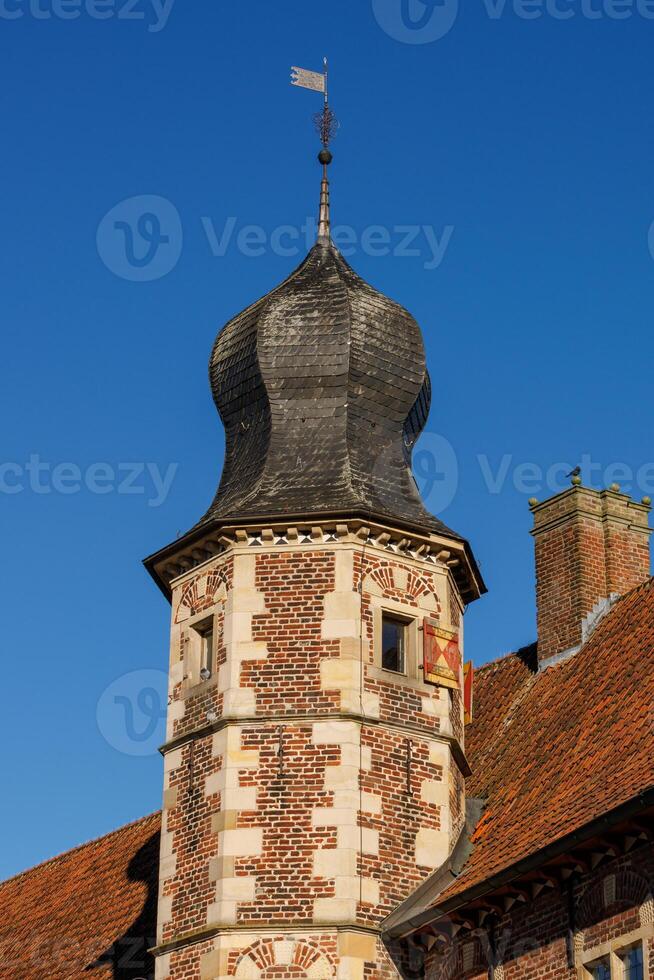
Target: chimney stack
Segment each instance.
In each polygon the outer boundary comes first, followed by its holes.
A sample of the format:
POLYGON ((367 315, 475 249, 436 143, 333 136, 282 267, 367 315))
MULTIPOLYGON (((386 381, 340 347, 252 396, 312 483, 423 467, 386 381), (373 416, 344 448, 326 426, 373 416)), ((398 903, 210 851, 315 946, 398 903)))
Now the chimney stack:
POLYGON ((535 542, 538 642, 539 665, 579 646, 583 638, 583 621, 600 603, 614 595, 623 595, 650 577, 649 524, 650 499, 644 497, 641 504, 622 493, 617 485, 602 491, 582 487, 579 478, 575 477, 571 488, 541 503, 529 501, 535 522, 532 532, 535 542))

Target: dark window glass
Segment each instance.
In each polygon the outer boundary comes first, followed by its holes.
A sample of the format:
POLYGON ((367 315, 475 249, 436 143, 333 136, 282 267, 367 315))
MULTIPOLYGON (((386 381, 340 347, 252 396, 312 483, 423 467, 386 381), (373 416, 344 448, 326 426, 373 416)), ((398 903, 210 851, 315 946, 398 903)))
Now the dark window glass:
POLYGON ((405 651, 406 623, 393 617, 384 615, 382 619, 382 665, 384 669, 397 672, 405 672, 405 651))
POLYGON ((621 955, 624 973, 624 980, 644 980, 643 956, 642 947, 640 944, 621 955))
POLYGON ((590 973, 593 980, 611 980, 610 966, 608 957, 598 961, 590 967, 590 973))
POLYGON ((213 617, 193 627, 194 631, 198 634, 200 646, 200 670, 208 670, 211 674, 214 669, 214 644, 213 617))
POLYGON ((202 666, 207 668, 208 670, 213 671, 213 629, 209 629, 202 634, 202 666))

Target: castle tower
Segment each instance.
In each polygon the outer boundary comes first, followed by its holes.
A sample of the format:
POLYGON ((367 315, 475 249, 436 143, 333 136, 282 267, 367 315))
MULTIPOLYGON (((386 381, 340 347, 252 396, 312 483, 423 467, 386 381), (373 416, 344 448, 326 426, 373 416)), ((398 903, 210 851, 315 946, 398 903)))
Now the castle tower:
POLYGON ((411 452, 429 413, 430 387, 420 329, 409 313, 360 279, 329 240, 328 184, 324 173, 319 241, 284 283, 232 320, 219 334, 209 362, 214 398, 226 431, 226 454, 220 487, 208 512, 190 532, 145 562, 172 603, 170 677, 156 959, 156 980, 365 980, 398 975, 380 939, 382 920, 446 859, 464 822, 465 757, 461 659, 464 606, 485 590, 468 544, 425 510, 410 472, 411 452))

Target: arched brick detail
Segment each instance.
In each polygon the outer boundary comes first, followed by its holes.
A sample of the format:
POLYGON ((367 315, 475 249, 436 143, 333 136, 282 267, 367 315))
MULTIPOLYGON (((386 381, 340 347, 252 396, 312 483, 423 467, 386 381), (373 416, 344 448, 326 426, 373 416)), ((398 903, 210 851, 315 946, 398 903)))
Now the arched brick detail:
POLYGON ((419 605, 423 605, 434 606, 434 611, 441 612, 440 604, 434 590, 434 584, 425 576, 420 574, 411 568, 408 575, 407 592, 419 605))
POLYGON ((581 895, 578 903, 577 920, 579 929, 583 930, 602 920, 630 909, 639 909, 652 901, 653 888, 650 881, 631 869, 625 869, 597 880, 581 895))
POLYGON ((464 944, 452 942, 440 937, 430 951, 428 958, 428 967, 426 974, 435 980, 461 980, 465 977, 478 973, 482 966, 479 943, 475 938, 464 944))
POLYGON ((327 955, 311 942, 303 940, 283 939, 266 939, 257 942, 243 952, 236 966, 234 975, 239 980, 287 980, 303 978, 307 980, 332 980, 335 974, 334 968, 327 955))
POLYGON ((434 589, 434 584, 427 576, 420 573, 415 569, 390 562, 385 562, 372 569, 365 577, 363 583, 363 591, 375 595, 391 598, 409 598, 418 605, 428 608, 436 613, 440 613, 441 609, 440 603, 434 589))
MULTIPOLYGON (((486 975, 488 971, 490 951, 488 945, 488 937, 483 932, 473 934, 462 942, 458 942, 442 937, 440 943, 441 952, 437 960, 441 969, 436 975, 439 980, 465 980, 486 975)), ((495 967, 495 974, 496 980, 503 980, 504 974, 504 967, 499 962, 495 967)))
POLYGON ((175 623, 181 622, 190 615, 194 615, 226 598, 228 587, 227 579, 222 569, 213 569, 196 577, 184 587, 178 605, 175 617, 175 623))

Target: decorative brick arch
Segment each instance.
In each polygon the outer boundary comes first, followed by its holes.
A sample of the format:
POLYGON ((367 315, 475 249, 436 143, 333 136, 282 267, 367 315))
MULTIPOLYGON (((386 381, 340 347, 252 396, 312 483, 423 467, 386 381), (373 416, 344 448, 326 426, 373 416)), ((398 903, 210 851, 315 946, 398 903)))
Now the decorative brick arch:
POLYGON ((434 584, 428 577, 411 568, 403 567, 391 562, 378 565, 366 575, 363 582, 363 591, 383 597, 396 598, 400 596, 404 598, 408 597, 417 604, 435 613, 440 613, 441 609, 440 603, 434 589, 434 584))
POLYGON ((651 914, 653 890, 651 881, 629 868, 620 870, 592 882, 579 898, 577 909, 577 927, 581 931, 602 920, 630 909, 638 909, 647 922, 648 913, 651 914))
POLYGON ((458 942, 451 939, 447 939, 441 934, 430 951, 428 957, 428 968, 425 972, 436 980, 458 980, 470 976, 479 976, 482 970, 487 969, 487 964, 483 960, 481 946, 476 936, 464 943, 458 942))
POLYGON ((227 594, 228 584, 225 574, 220 568, 198 575, 184 587, 177 609, 174 622, 179 623, 190 616, 198 613, 225 599, 227 594))
POLYGON ((239 980, 297 980, 333 980, 335 973, 333 965, 325 954, 317 946, 305 940, 267 939, 258 942, 243 952, 236 966, 234 975, 239 980))

